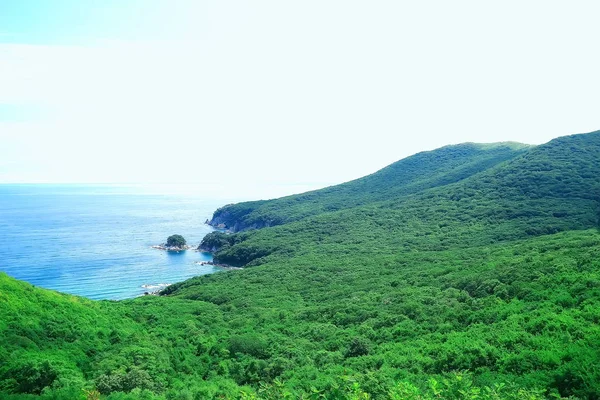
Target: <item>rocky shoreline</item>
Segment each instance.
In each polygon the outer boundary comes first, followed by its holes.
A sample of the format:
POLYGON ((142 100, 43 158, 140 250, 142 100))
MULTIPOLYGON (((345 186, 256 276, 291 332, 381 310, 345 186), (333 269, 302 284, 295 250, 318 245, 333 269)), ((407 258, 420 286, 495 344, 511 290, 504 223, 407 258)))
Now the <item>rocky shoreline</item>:
MULTIPOLYGON (((190 250, 197 252, 209 253, 212 255, 217 249, 215 248, 211 249, 202 246, 202 243, 196 247, 192 246, 186 244, 182 246, 169 246, 165 243, 151 246, 154 249, 171 252, 178 252, 190 250)), ((172 284, 169 283, 167 284, 160 284, 152 285, 148 284, 142 285, 142 288, 147 289, 156 289, 151 291, 145 291, 142 296, 160 296, 162 291, 172 284)), ((242 268, 220 263, 216 263, 213 261, 198 261, 194 263, 203 266, 208 265, 228 270, 241 270, 242 268)))
POLYGON ((157 290, 150 291, 146 291, 142 294, 145 296, 152 295, 156 296, 160 295, 160 292, 166 288, 172 285, 171 283, 161 283, 157 284, 145 284, 141 286, 142 288, 147 289, 155 289, 157 290))
POLYGON ((225 269, 230 270, 241 270, 244 268, 240 267, 236 267, 228 265, 227 264, 215 263, 211 261, 200 261, 202 262, 198 262, 195 264, 202 265, 209 265, 214 266, 225 269))
POLYGON ((167 251, 172 251, 177 252, 195 249, 193 247, 188 245, 182 246, 167 246, 164 244, 160 244, 162 245, 155 245, 151 246, 151 248, 156 249, 167 251))

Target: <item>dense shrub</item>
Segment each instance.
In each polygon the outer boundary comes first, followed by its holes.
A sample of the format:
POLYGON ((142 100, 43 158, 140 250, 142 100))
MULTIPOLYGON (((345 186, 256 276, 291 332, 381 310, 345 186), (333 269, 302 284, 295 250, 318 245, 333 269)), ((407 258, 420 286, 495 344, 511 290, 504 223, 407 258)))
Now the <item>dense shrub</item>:
POLYGON ((181 247, 179 248, 186 246, 186 241, 184 237, 180 235, 176 234, 172 235, 167 238, 166 245, 170 247, 181 247))

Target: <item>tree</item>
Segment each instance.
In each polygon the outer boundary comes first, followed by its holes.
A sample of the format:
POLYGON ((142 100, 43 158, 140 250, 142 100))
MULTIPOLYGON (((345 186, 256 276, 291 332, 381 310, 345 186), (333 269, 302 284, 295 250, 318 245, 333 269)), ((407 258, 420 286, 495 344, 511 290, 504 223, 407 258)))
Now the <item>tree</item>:
POLYGON ((346 352, 346 357, 356 357, 361 356, 368 355, 371 349, 371 344, 369 340, 363 337, 354 337, 351 342, 346 352))
POLYGON ((186 241, 183 236, 176 234, 168 237, 166 244, 169 247, 177 247, 182 248, 186 245, 186 241))

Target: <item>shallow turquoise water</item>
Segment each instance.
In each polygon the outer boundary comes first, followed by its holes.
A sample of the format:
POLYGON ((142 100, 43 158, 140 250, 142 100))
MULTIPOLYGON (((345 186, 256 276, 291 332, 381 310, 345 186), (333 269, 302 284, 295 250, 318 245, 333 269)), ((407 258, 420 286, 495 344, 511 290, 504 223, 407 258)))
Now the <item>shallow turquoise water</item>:
POLYGON ((119 299, 137 296, 147 291, 156 290, 160 284, 173 283, 198 275, 213 273, 220 269, 208 265, 202 266, 198 262, 211 260, 210 254, 192 251, 173 253, 152 249, 152 245, 163 243, 170 234, 182 234, 191 245, 196 245, 213 229, 203 224, 215 209, 230 201, 224 198, 203 195, 201 189, 185 194, 163 194, 140 186, 0 185, 0 270, 14 277, 42 287, 96 299, 119 299))

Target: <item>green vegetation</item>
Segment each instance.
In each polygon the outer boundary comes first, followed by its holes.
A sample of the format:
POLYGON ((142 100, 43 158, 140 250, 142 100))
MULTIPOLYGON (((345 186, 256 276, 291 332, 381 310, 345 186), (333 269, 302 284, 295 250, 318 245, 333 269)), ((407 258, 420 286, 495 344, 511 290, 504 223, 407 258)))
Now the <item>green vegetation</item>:
POLYGON ((350 208, 379 201, 413 194, 430 188, 442 186, 462 180, 521 154, 527 150, 529 146, 516 143, 480 144, 467 143, 459 145, 449 146, 433 151, 420 153, 397 162, 369 176, 343 184, 316 191, 286 197, 272 201, 254 201, 225 206, 216 211, 211 222, 215 226, 222 224, 230 230, 237 231, 278 225, 318 214, 350 208))
POLYGON ((186 246, 186 241, 184 237, 180 235, 176 234, 168 237, 166 244, 166 246, 171 247, 177 247, 182 248, 186 246))
POLYGON ((532 148, 505 144, 493 146, 461 145, 417 155, 355 182, 288 198, 226 206, 212 220, 240 230, 254 226, 263 228, 232 234, 217 232, 207 236, 200 247, 214 251, 218 262, 249 267, 242 270, 202 276, 167 287, 161 297, 150 296, 119 302, 95 302, 40 289, 0 274, 0 391, 5 399, 92 399, 212 399, 494 399, 600 399, 600 243, 599 217, 600 201, 600 132, 566 137, 532 148))

